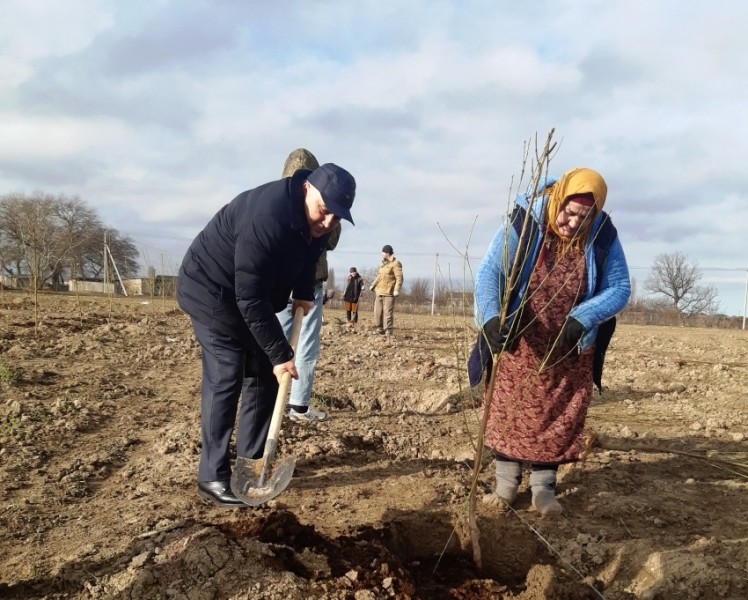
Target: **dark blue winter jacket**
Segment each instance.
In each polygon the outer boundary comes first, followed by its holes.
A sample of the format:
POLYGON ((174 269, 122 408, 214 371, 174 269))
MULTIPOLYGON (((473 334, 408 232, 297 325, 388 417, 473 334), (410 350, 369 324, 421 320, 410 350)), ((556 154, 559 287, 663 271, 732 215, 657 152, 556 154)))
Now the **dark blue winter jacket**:
POLYGON ((303 184, 311 171, 299 170, 292 177, 268 183, 240 194, 218 212, 193 241, 182 262, 177 283, 177 299, 180 307, 195 320, 208 327, 243 342, 249 350, 255 346, 251 337, 267 355, 273 365, 283 364, 294 356, 275 314, 286 306, 290 295, 297 299, 313 301, 316 264, 326 245, 327 236, 312 239, 306 215, 303 184))

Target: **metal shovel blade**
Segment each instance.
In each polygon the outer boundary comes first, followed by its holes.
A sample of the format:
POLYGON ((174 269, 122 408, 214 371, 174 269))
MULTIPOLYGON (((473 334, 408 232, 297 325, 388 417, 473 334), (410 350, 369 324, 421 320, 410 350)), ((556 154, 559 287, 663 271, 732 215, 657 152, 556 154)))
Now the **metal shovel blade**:
MULTIPOLYGON (((231 478, 231 489, 235 496, 247 505, 256 506, 264 504, 284 491, 292 478, 295 465, 295 457, 289 457, 282 461, 275 460, 281 426, 291 383, 291 373, 284 372, 280 381, 262 459, 237 458, 231 478)), ((295 311, 290 343, 295 352, 303 316, 303 308, 297 307, 295 311)))
POLYGON ((295 457, 291 456, 285 459, 273 461, 269 474, 262 480, 262 471, 266 461, 262 459, 250 459, 242 457, 237 458, 231 478, 231 490, 241 501, 250 506, 259 506, 274 498, 284 491, 291 481, 295 466, 295 457))

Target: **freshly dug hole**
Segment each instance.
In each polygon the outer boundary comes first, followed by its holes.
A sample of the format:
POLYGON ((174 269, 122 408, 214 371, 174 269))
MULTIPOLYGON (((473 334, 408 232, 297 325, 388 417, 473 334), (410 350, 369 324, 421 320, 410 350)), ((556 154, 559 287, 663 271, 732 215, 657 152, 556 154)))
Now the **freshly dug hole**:
POLYGON ((319 534, 312 525, 301 525, 293 513, 280 511, 258 519, 232 522, 221 527, 229 537, 254 537, 271 546, 280 562, 275 567, 310 581, 327 582, 327 589, 385 590, 390 597, 431 599, 440 598, 478 599, 513 598, 536 599, 553 597, 573 600, 593 597, 590 589, 560 568, 544 546, 529 529, 517 521, 500 515, 493 519, 482 518, 479 525, 482 531, 483 569, 479 572, 473 562, 469 544, 462 532, 454 531, 453 516, 445 512, 400 514, 387 521, 384 528, 361 527, 354 535, 330 539, 319 534), (326 557, 326 565, 320 566, 319 557, 326 557), (309 561, 314 554, 319 559, 309 561))

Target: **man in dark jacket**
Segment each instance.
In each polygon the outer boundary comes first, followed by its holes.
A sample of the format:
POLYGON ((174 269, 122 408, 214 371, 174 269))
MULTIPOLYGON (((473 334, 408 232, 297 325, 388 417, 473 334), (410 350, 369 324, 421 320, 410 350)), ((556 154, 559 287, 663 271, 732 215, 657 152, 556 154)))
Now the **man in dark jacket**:
POLYGON ((343 297, 344 301, 344 308, 346 312, 347 323, 350 328, 357 323, 358 317, 358 304, 363 285, 363 280, 357 271, 356 267, 350 267, 350 270, 343 297))
POLYGON ((241 194, 220 210, 193 241, 180 267, 177 288, 178 305, 190 316, 196 338, 202 349, 201 423, 202 427, 202 447, 198 476, 198 494, 220 506, 239 507, 245 505, 231 493, 229 447, 240 395, 242 399, 236 438, 237 455, 253 459, 262 457, 281 376, 285 371, 298 378, 293 352, 275 315, 293 295, 293 309, 302 306, 305 315, 313 305, 316 264, 326 245, 328 235, 343 218, 353 223, 350 210, 355 196, 355 181, 351 174, 335 164, 327 163, 312 171, 300 169, 291 177, 268 183, 241 194))

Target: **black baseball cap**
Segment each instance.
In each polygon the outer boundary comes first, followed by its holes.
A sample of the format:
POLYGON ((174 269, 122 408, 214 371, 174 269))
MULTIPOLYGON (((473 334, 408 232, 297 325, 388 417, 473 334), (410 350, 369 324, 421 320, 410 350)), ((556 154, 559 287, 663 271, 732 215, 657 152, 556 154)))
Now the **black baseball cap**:
POLYGON ((354 177, 346 170, 333 163, 325 163, 313 171, 306 180, 319 191, 326 206, 335 216, 354 224, 350 211, 355 197, 356 185, 354 177))

